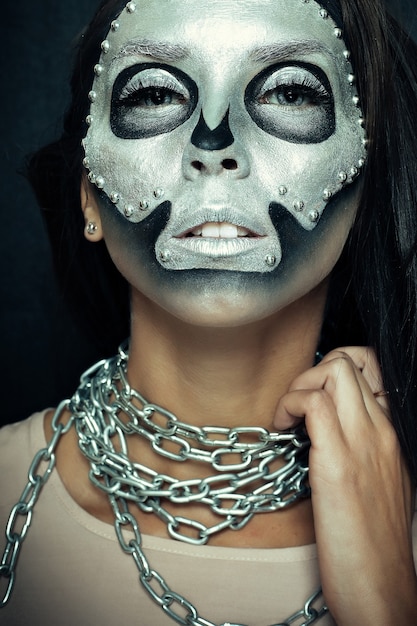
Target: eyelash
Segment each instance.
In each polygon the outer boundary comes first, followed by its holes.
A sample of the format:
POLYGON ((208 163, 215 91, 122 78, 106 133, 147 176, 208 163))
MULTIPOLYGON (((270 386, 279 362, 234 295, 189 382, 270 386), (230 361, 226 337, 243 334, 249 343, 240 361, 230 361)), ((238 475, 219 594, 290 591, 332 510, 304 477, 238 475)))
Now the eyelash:
MULTIPOLYGON (((178 91, 178 86, 168 78, 161 77, 157 79, 153 79, 153 84, 144 84, 149 81, 144 81, 139 77, 135 75, 123 88, 119 97, 119 103, 128 106, 137 106, 147 98, 158 97, 164 98, 170 95, 175 97, 180 103, 184 103, 188 100, 187 95, 178 91)), ((164 101, 159 103, 152 103, 156 106, 166 103, 164 101)))
MULTIPOLYGON (((258 96, 258 102, 261 104, 271 104, 267 100, 269 94, 282 93, 293 91, 299 96, 308 97, 310 101, 308 105, 321 105, 328 104, 331 100, 331 96, 325 87, 320 81, 316 80, 309 76, 305 76, 300 80, 295 77, 289 80, 284 80, 280 83, 277 79, 277 84, 271 88, 261 90, 261 95, 258 96)), ((292 106, 289 102, 287 106, 292 106)), ((265 85, 270 81, 266 81, 265 85)))

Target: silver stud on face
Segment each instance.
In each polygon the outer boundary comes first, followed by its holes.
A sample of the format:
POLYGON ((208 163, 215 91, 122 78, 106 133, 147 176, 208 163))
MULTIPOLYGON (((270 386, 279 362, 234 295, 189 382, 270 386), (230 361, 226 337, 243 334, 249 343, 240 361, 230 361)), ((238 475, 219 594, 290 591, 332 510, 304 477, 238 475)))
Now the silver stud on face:
POLYGON ((89 168, 89 160, 86 156, 83 160, 83 165, 85 168, 89 168))
POLYGON ((267 255, 265 258, 265 262, 267 266, 272 267, 276 264, 276 257, 273 255, 267 255))
MULTIPOLYGON (((158 199, 165 195, 162 188, 149 189, 150 199, 142 199, 137 206, 127 205, 123 208, 125 201, 123 196, 119 208, 128 219, 134 214, 138 220, 143 218, 137 211, 148 211, 150 202, 156 206, 151 197, 158 199)), ((298 213, 304 212, 300 219, 305 220, 306 218, 312 223, 317 223, 322 215, 318 210, 309 210, 310 202, 306 197, 307 208, 303 200, 294 200, 293 209, 298 213)), ((103 177, 97 176, 90 171, 87 178, 101 190, 105 184, 103 177)), ((164 263, 171 261, 172 254, 168 249, 159 253, 160 260, 164 263)), ((125 6, 126 13, 133 14, 137 8, 137 2, 129 1, 125 6)), ((332 190, 327 188, 323 190, 326 181, 324 181, 322 198, 326 202, 332 198, 333 194, 332 190)), ((317 7, 316 20, 319 15, 325 21, 329 16, 327 9, 317 7)), ((266 255, 265 260, 266 265, 273 267, 278 259, 273 255, 266 255)), ((116 191, 108 195, 112 203, 116 204, 120 202, 120 195, 116 191)), ((111 45, 107 39, 101 42, 101 49, 104 54, 108 53, 111 45)), ((104 70, 103 64, 97 63, 94 67, 95 76, 100 76, 104 70)), ((286 185, 280 185, 278 191, 280 196, 285 196, 289 193, 286 185)), ((341 183, 345 183, 349 178, 347 172, 340 172, 338 176, 341 183)), ((355 82, 355 77, 352 73, 348 74, 350 67, 345 72, 348 81, 352 86, 355 82)), ((335 26, 333 35, 339 39, 343 39, 343 31, 335 26)), ((111 24, 111 32, 119 31, 120 23, 115 19, 111 24)), ((349 168, 347 163, 349 175, 353 178, 357 175, 358 171, 356 167, 349 168)), ((92 89, 88 95, 90 101, 95 102, 98 94, 92 89)), ((349 50, 343 50, 343 57, 349 62, 351 55, 349 50)), ((359 97, 356 95, 351 98, 355 106, 359 107, 359 97)), ((294 199, 293 190, 290 188, 290 194, 287 199, 288 203, 287 208, 291 206, 291 195, 294 199)), ((92 115, 87 115, 86 123, 90 126, 93 120, 92 115)), ((87 157, 82 161, 85 168, 89 169, 89 163, 87 157)), ((365 162, 365 158, 358 160, 358 168, 362 167, 365 162)), ((334 194, 337 189, 334 180, 326 183, 334 187, 334 194)), ((363 138, 362 143, 366 149, 368 145, 368 141, 363 138)), ((363 128, 366 122, 361 118, 359 122, 363 128)), ((309 4, 311 0, 300 0, 305 4, 309 4)), ((324 206, 316 204, 321 210, 324 206)), ((358 88, 353 88, 353 93, 358 88)), ((86 146, 83 139, 82 144, 86 146)), ((113 41, 110 34, 110 41, 113 41)))
POLYGON ((93 121, 93 117, 90 115, 89 114, 86 118, 86 122, 88 126, 92 126, 91 125, 93 121))
POLYGON ((168 263, 171 259, 171 254, 169 250, 164 250, 166 251, 162 251, 159 253, 159 257, 160 261, 164 263, 168 263))

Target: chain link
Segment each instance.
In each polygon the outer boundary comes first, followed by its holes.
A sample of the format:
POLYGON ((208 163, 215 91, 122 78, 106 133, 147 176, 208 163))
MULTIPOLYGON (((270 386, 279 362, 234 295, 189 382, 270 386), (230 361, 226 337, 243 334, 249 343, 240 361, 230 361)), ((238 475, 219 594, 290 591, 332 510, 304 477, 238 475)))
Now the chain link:
MULTIPOLYGON (((247 428, 195 427, 179 422, 175 415, 155 405, 149 405, 139 393, 129 387, 124 370, 128 354, 121 348, 117 358, 101 361, 82 375, 80 386, 73 398, 60 404, 52 419, 52 436, 46 447, 37 452, 29 468, 27 484, 10 514, 6 527, 6 544, 0 563, 0 583, 5 583, 5 590, 0 597, 0 609, 9 602, 16 579, 16 568, 21 548, 32 522, 33 510, 41 491, 55 467, 55 452, 60 439, 76 423, 80 448, 90 461, 90 479, 97 487, 106 492, 115 516, 114 526, 117 539, 122 550, 132 556, 138 570, 140 583, 150 596, 172 620, 183 626, 217 626, 212 622, 201 617, 193 604, 180 594, 171 589, 162 576, 151 567, 142 548, 142 538, 138 523, 127 507, 131 499, 143 510, 155 513, 165 522, 172 537, 195 544, 205 544, 211 535, 226 528, 237 530, 245 525, 255 513, 277 510, 309 494, 305 483, 308 467, 296 457, 308 451, 308 441, 304 433, 271 433, 261 428, 247 428), (139 433, 149 440, 156 452, 165 456, 167 452, 160 444, 164 438, 179 444, 179 452, 168 452, 169 457, 179 462, 189 458, 210 463, 215 470, 224 473, 201 479, 178 481, 137 463, 132 464, 127 456, 127 447, 124 434, 139 433), (214 512, 226 519, 209 528, 195 520, 171 515, 160 503, 160 498, 168 498, 177 503, 198 502, 211 505, 214 512), (223 463, 220 459, 231 452, 240 454, 241 463, 223 463), (276 471, 270 471, 270 463, 281 455, 287 463, 276 471), (248 493, 236 492, 264 479, 265 484, 248 493), (209 450, 193 448, 183 437, 195 440, 209 450), (184 526, 198 531, 198 539, 180 531, 184 526), (116 435, 121 451, 115 452, 111 441, 116 435), (153 421, 156 414, 166 419, 165 426, 153 421), (119 409, 129 416, 128 423, 118 418, 119 409), (64 422, 64 415, 69 409, 70 417, 64 422), (122 391, 118 389, 117 381, 122 381, 122 391), (96 419, 98 406, 101 420, 96 419), (133 534, 133 539, 128 539, 127 533, 133 534), (142 409, 135 405, 139 399, 142 409), (255 459, 257 466, 249 467, 255 459), (117 400, 111 401, 112 394, 117 400)), ((329 611, 322 602, 315 608, 322 594, 320 588, 306 600, 304 607, 282 622, 270 626, 310 626, 329 611)), ((225 621, 221 626, 246 626, 225 621)))
POLYGON ((33 510, 42 489, 55 467, 55 451, 61 436, 67 432, 72 425, 74 420, 73 415, 65 424, 61 420, 70 402, 65 400, 60 404, 55 413, 52 422, 53 435, 47 446, 36 453, 28 472, 28 481, 19 499, 12 509, 8 519, 5 532, 6 538, 6 545, 0 563, 0 581, 5 590, 0 596, 0 608, 4 607, 10 599, 15 582, 17 562, 23 542, 31 526, 33 510), (46 468, 42 471, 42 467, 46 463, 46 468))

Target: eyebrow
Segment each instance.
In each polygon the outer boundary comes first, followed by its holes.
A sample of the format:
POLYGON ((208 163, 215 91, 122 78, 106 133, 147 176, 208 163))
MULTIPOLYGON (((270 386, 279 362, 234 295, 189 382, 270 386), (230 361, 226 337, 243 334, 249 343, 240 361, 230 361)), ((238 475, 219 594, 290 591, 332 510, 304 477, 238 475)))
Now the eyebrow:
POLYGON ((126 43, 112 60, 112 64, 117 59, 132 55, 138 55, 147 56, 165 61, 178 61, 189 55, 188 50, 182 45, 144 39, 139 41, 133 41, 126 43))
MULTIPOLYGON (((284 43, 270 44, 253 48, 249 53, 249 59, 255 62, 266 63, 299 56, 304 56, 316 53, 326 54, 332 56, 331 51, 319 41, 311 40, 301 40, 284 43)), ((190 50, 186 47, 180 44, 173 44, 166 42, 144 39, 140 40, 127 42, 121 49, 112 59, 112 63, 118 59, 136 55, 147 56, 156 59, 169 62, 174 62, 185 58, 190 55, 190 50)))
POLYGON ((303 56, 318 53, 333 56, 331 51, 319 41, 311 40, 303 41, 295 41, 282 44, 271 44, 254 48, 249 55, 250 59, 256 62, 269 62, 301 55, 303 56))

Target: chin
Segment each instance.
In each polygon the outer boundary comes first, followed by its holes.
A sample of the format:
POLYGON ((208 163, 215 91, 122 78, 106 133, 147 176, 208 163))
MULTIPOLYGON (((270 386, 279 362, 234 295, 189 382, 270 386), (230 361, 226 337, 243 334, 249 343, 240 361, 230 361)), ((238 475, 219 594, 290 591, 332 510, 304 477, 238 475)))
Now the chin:
MULTIPOLYGON (((150 306, 164 311, 174 318, 192 326, 210 328, 231 328, 248 325, 264 320, 277 314, 289 306, 309 291, 306 285, 298 285, 298 289, 291 285, 263 285, 260 277, 255 281, 243 281, 241 276, 236 282, 230 275, 228 282, 224 272, 221 280, 199 284, 183 285, 178 289, 169 289, 157 290, 153 293, 148 292, 145 297, 150 306)), ((142 292, 138 298, 144 297, 142 292)))
POLYGON ((226 303, 222 302, 217 304, 208 304, 205 306, 188 304, 187 309, 171 310, 167 311, 178 319, 185 323, 195 326, 209 328, 231 328, 243 326, 251 324, 261 320, 269 316, 271 312, 267 310, 258 308, 248 307, 234 303, 226 303))

